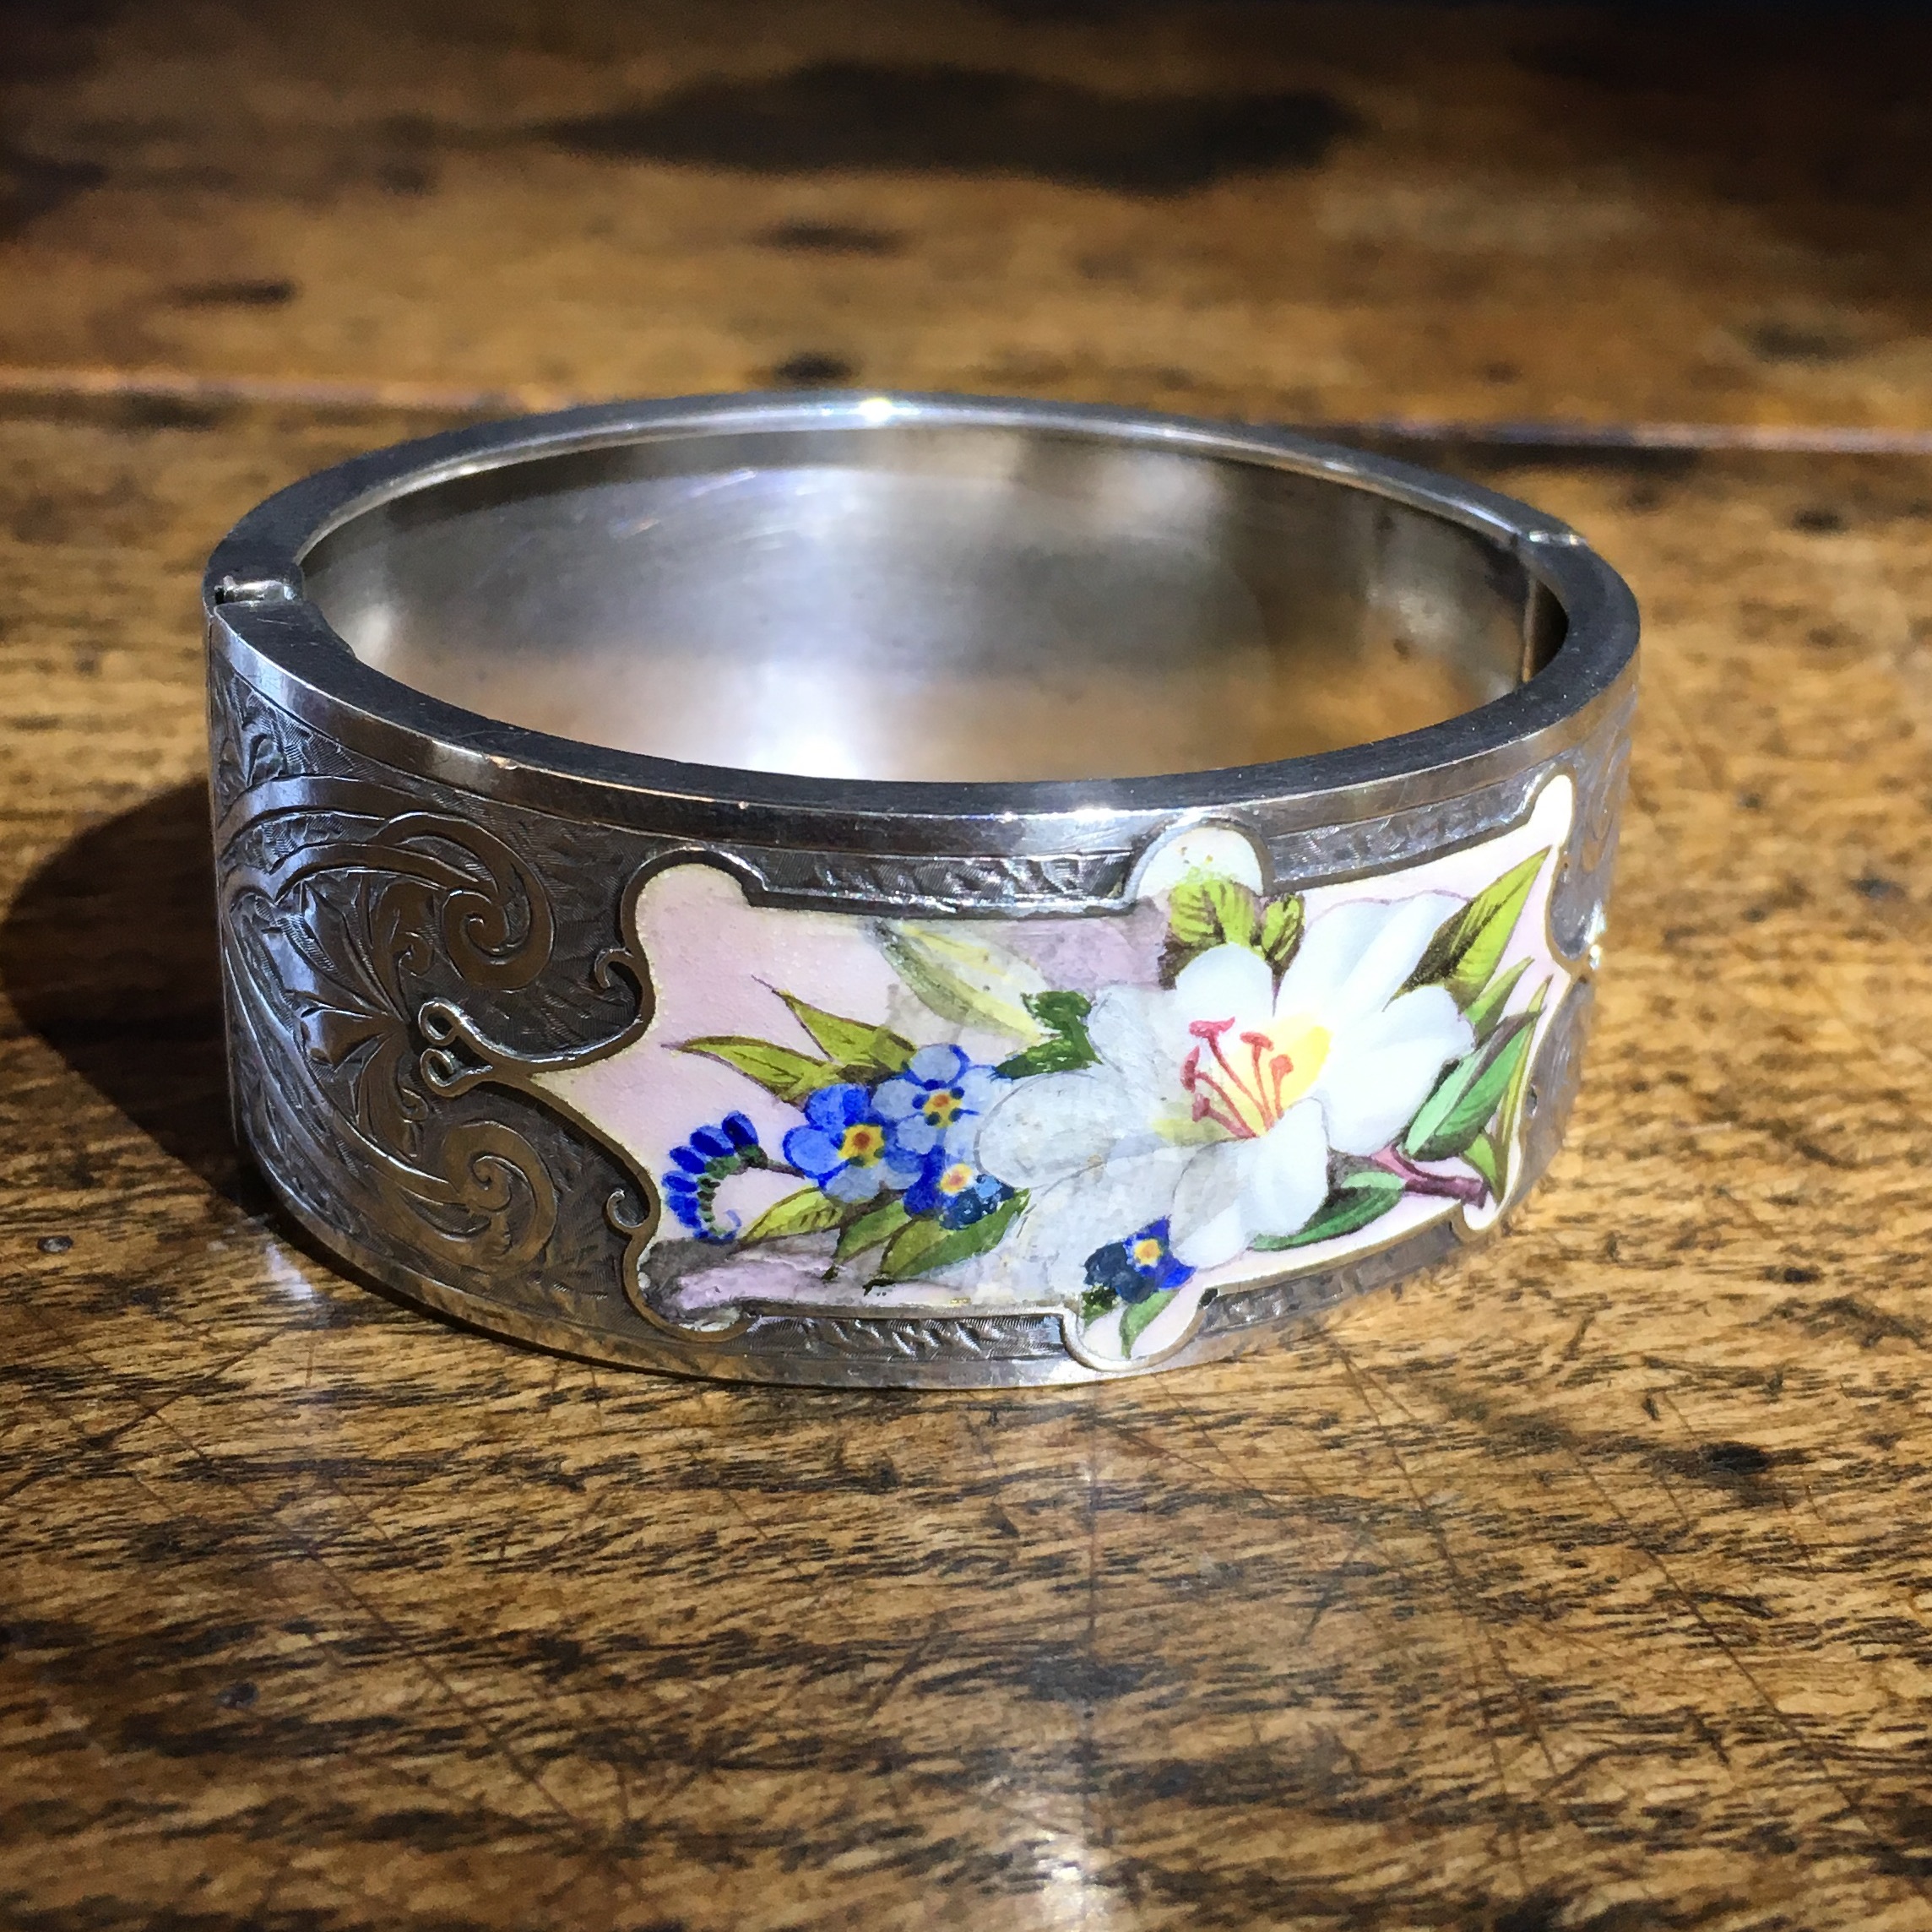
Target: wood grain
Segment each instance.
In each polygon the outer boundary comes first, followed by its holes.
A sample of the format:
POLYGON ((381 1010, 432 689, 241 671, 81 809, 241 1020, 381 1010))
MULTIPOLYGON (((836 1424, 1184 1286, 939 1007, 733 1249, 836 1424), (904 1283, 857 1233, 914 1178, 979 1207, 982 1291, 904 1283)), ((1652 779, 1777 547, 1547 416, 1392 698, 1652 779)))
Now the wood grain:
MULTIPOLYGON (((1596 1047, 1571 1147, 1503 1242, 1267 1358, 1151 1382, 1002 1397, 720 1389, 589 1368, 461 1332, 343 1278, 293 1240, 227 1143, 212 963, 195 577, 219 531, 281 480, 437 421, 429 414, 50 396, 0 411, 0 1924, 19 1931, 866 1928, 1918 1928, 1932 1921, 1932 1423, 1925 1398, 1932 836, 1932 475, 1908 461, 1634 454, 1528 465, 1473 446, 1440 459, 1575 520, 1631 575, 1648 621, 1645 697, 1596 1047)), ((1597 46, 1597 79, 1477 60, 1471 25, 1529 35, 1530 16, 1303 8, 1294 59, 1248 53, 1261 14, 1154 11, 1129 35, 1074 15, 806 8, 433 13, 231 15, 124 8, 80 33, 43 22, 14 148, 80 166, 87 128, 142 158, 29 219, 6 247, 5 355, 277 377, 649 388, 734 382, 791 353, 852 354, 866 374, 1242 408, 1475 409, 1477 356, 1511 343, 1528 408, 1926 421, 1913 386, 1866 382, 1884 355, 1723 361, 1739 382, 1701 387, 1700 357, 1744 316, 1842 312, 1909 332, 1923 292, 1871 252, 1912 210, 1810 176, 1797 139, 1721 206, 1698 187, 1736 120, 1676 133, 1669 165, 1624 136, 1669 117, 1597 15, 1539 15, 1536 45, 1597 46), (430 189, 390 173, 404 107, 442 128, 584 116, 712 71, 760 75, 828 56, 1008 65, 1126 91, 1331 84, 1376 129, 1313 171, 1153 198, 1039 180, 754 176, 430 141, 430 189), (1300 296, 1256 224, 1311 235, 1324 194, 1424 210, 1555 179, 1595 139, 1660 227, 1591 230, 1419 280, 1422 243, 1358 257, 1359 301, 1321 253, 1300 296), (898 252, 747 241, 785 220, 917 236, 898 252), (158 289, 288 275, 286 301, 162 304, 158 289), (1127 282, 1066 271, 1104 233, 1127 282), (1674 242, 1709 218, 1709 279, 1674 242), (1396 133, 1419 202, 1392 201, 1396 133), (1349 345, 1332 383, 1308 345, 1349 345), (1023 349, 1042 373, 985 375, 1023 349)), ((1891 25, 1815 122, 1865 111, 1891 25)), ((1777 65, 1749 52, 1740 100, 1777 65)))
POLYGON ((6 424, 3 1040, 5 1255, 0 1918, 14 1925, 526 1925, 1920 1924, 1932 1853, 1926 1771, 1932 1441, 1923 1405, 1926 954, 1927 480, 1918 466, 1762 459, 1479 472, 1578 521, 1628 569, 1651 616, 1647 693, 1601 1030, 1572 1148, 1508 1240, 1403 1298, 1363 1305, 1298 1350, 1167 1381, 1001 1400, 717 1390, 587 1369, 459 1333, 342 1280, 291 1242, 225 1148, 205 882, 193 577, 204 538, 268 486, 395 428, 236 411, 184 424, 20 416, 6 424))
POLYGON ((429 0, 236 8, 137 0, 114 8, 9 9, 0 274, 33 296, 0 307, 0 366, 106 367, 555 397, 684 392, 810 379, 1159 402, 1175 409, 1315 420, 1412 415, 1932 426, 1932 276, 1921 242, 1932 212, 1932 130, 1914 90, 1932 56, 1932 25, 1902 11, 1704 7, 1654 9, 1329 5, 1212 6, 717 0, 704 8, 571 0, 429 0))

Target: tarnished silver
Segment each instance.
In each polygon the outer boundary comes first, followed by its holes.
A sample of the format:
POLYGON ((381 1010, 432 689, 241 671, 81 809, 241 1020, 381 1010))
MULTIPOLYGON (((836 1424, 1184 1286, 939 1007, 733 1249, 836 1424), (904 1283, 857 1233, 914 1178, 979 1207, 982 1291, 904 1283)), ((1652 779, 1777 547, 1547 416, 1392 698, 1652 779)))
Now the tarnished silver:
MULTIPOLYGON (((1636 608, 1622 583, 1569 528, 1519 503, 1408 466, 1278 431, 1109 410, 945 396, 719 397, 594 408, 453 432, 364 456, 283 490, 243 518, 214 552, 206 578, 212 789, 236 1129, 291 1213, 332 1251, 397 1290, 489 1329, 614 1363, 766 1381, 973 1387, 1091 1379, 1050 1313, 916 1315, 752 1306, 714 1329, 680 1328, 653 1311, 643 1249, 659 1208, 652 1175, 529 1077, 613 1051, 649 1022, 651 971, 627 910, 641 874, 691 856, 727 869, 756 904, 900 917, 1117 909, 1139 856, 1177 826, 1208 822, 1245 832, 1283 887, 1371 876, 1517 826, 1553 773, 1570 775, 1577 805, 1548 909, 1553 945, 1583 975, 1539 1050, 1528 1178, 1555 1152, 1575 1090, 1614 852, 1635 696, 1636 608)), ((1447 1257, 1465 1236, 1440 1222, 1387 1247, 1212 1302, 1175 1365, 1247 1349, 1338 1300, 1447 1257)))

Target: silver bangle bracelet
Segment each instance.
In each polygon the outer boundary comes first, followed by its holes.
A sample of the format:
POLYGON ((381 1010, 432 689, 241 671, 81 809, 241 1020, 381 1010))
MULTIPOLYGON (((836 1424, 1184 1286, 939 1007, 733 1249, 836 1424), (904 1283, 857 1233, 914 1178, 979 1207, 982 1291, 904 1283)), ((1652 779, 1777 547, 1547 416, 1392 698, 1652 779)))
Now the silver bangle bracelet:
POLYGON ((222 541, 206 578, 213 810, 236 1132, 290 1212, 332 1252, 395 1290, 487 1329, 614 1363, 764 1381, 969 1387, 1091 1380, 1229 1355, 1347 1296, 1443 1261, 1519 1202, 1557 1148, 1579 1077, 1635 706, 1636 608, 1620 579, 1560 523, 1479 488, 1294 435, 1126 411, 945 396, 721 397, 594 408, 435 437, 343 464, 271 497, 222 541))

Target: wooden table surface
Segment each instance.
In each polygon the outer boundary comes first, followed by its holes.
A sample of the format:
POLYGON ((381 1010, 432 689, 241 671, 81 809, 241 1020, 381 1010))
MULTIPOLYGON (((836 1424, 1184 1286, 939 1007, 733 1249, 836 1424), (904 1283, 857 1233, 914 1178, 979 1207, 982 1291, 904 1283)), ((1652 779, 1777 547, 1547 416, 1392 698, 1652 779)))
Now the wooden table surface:
POLYGON ((1630 575, 1647 611, 1646 691, 1597 1045, 1570 1147, 1506 1240, 1267 1357, 1145 1382, 996 1397, 724 1389, 586 1366, 467 1334, 340 1278, 280 1224, 226 1141, 212 961, 195 578, 213 539, 262 492, 321 463, 511 399, 833 379, 1068 395, 1267 417, 1703 424, 1810 434, 1932 430, 1932 30, 1897 19, 1477 8, 527 3, 13 8, 0 13, 0 1926, 318 1932, 354 1928, 1488 1928, 1490 1932, 1932 1925, 1932 1436, 1926 1384, 1932 913, 1932 466, 1918 456, 1512 448, 1494 430, 1433 453, 1574 520, 1630 575))

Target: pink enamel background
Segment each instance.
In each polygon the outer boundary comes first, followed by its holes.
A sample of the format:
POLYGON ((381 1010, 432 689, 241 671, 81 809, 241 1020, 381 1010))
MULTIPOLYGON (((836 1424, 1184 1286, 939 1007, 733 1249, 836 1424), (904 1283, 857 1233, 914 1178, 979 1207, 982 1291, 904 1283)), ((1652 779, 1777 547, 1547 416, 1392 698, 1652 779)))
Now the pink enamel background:
MULTIPOLYGON (((723 1063, 676 1050, 677 1044, 703 1034, 743 1034, 811 1052, 813 1045, 773 990, 779 988, 840 1014, 889 1025, 919 1045, 956 1041, 977 1059, 999 1061, 1015 1049, 1007 1034, 962 1028, 931 1011, 900 981, 876 942, 876 922, 865 916, 750 906, 734 877, 697 862, 668 868, 644 883, 637 919, 655 992, 656 1012, 644 1036, 608 1060, 542 1075, 541 1082, 654 1175, 694 1128, 736 1110, 754 1121, 767 1148, 776 1148, 801 1116, 723 1063)), ((692 1311, 746 1297, 798 1300, 868 1308, 1040 1305, 1036 1289, 1004 1277, 996 1250, 961 1272, 860 1294, 859 1284, 826 1286, 822 1261, 724 1247, 714 1264, 681 1283, 677 1306, 692 1311)), ((985 936, 1038 968, 1045 985, 1090 993, 1109 984, 1154 985, 1165 922, 1164 895, 1158 893, 1118 915, 947 922, 947 932, 985 936)), ((1524 826, 1460 853, 1365 882, 1310 888, 1304 895, 1310 920, 1346 898, 1392 900, 1427 890, 1468 898, 1540 847, 1561 848, 1572 806, 1568 782, 1548 785, 1524 826)), ((1569 981, 1549 949, 1545 915, 1555 856, 1539 876, 1504 959, 1531 961, 1525 987, 1556 973, 1542 1024, 1546 1029, 1569 981)), ((1360 1236, 1299 1250, 1291 1257, 1295 1268, 1317 1266, 1355 1245, 1375 1246, 1451 1210, 1450 1203, 1411 1197, 1360 1236)), ((1201 1278, 1201 1285, 1224 1289, 1286 1273, 1283 1255, 1251 1251, 1201 1278)), ((800 1184, 791 1176, 748 1175, 731 1182, 730 1208, 746 1219, 800 1184)), ((1493 1204, 1469 1216, 1480 1227, 1499 1212, 1493 1204)))

